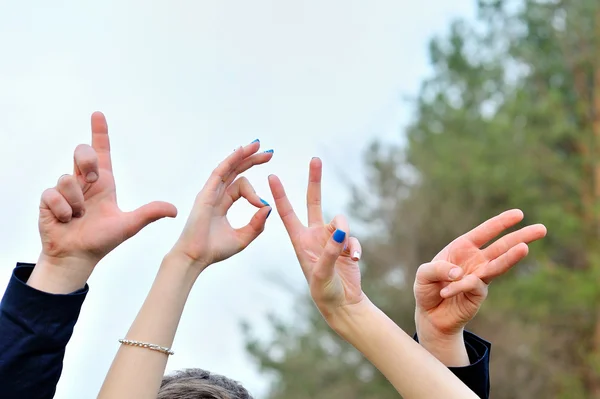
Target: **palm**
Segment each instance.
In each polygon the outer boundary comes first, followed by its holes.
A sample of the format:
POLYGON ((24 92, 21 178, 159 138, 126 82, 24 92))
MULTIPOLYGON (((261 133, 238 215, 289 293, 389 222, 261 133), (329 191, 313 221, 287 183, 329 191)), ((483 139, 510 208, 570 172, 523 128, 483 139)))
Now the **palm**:
MULTIPOLYGON (((329 291, 326 295, 334 298, 339 303, 353 304, 359 301, 362 294, 360 269, 357 262, 353 260, 348 254, 342 254, 336 261, 333 281, 329 291)), ((301 264, 306 265, 303 268, 305 275, 310 284, 310 277, 314 268, 324 249, 327 242, 330 238, 333 231, 326 226, 306 227, 293 241, 294 247, 298 258, 301 264)))
POLYGON ((216 263, 225 260, 241 251, 247 244, 243 237, 231 225, 225 216, 216 216, 212 218, 210 226, 206 232, 205 239, 196 240, 197 244, 195 250, 199 257, 203 254, 207 254, 211 263, 216 263))

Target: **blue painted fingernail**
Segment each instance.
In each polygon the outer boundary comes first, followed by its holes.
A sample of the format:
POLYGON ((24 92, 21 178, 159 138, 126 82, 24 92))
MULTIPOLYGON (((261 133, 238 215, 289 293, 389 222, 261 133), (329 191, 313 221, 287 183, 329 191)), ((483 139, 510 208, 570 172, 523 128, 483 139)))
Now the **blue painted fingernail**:
POLYGON ((259 139, 255 139, 255 140, 251 142, 251 144, 261 141, 259 139))
POLYGON ((269 149, 269 150, 264 151, 264 153, 272 153, 275 151, 273 149, 269 149))
POLYGON ((266 218, 268 218, 272 211, 272 208, 271 208, 268 213, 266 218))
POLYGON ((346 233, 343 231, 338 229, 334 232, 333 237, 334 241, 335 241, 338 243, 342 243, 344 240, 346 236, 346 233))
POLYGON ((260 201, 266 206, 270 206, 270 204, 266 201, 264 199, 260 198, 260 201))

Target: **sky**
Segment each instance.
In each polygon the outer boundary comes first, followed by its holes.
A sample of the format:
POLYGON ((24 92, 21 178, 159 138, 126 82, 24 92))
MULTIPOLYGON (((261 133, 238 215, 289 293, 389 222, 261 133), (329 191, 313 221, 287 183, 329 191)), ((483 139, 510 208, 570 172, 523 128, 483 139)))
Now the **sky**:
MULTIPOLYGON (((279 175, 298 214, 305 220, 305 193, 309 160, 320 155, 324 164, 323 206, 328 215, 347 212, 348 190, 340 174, 361 181, 363 151, 372 140, 398 141, 412 111, 402 98, 416 94, 420 83, 430 72, 427 56, 428 40, 445 32, 452 18, 474 16, 474 0, 369 1, 345 0, 164 1, 114 0, 90 2, 72 0, 12 2, 0 0, 0 152, 0 178, 6 195, 0 196, 3 227, 0 231, 0 294, 4 290, 16 261, 35 262, 41 249, 37 228, 39 195, 63 174, 72 172, 72 153, 78 143, 90 143, 89 119, 92 111, 102 110, 108 118, 119 205, 127 211, 154 200, 170 201, 180 210, 177 219, 155 222, 111 253, 98 265, 89 282, 90 289, 65 358, 63 374, 57 390, 56 399, 95 398, 116 351, 147 294, 162 259, 178 237, 196 195, 215 166, 235 148, 259 138, 264 149, 274 149, 273 160, 246 173, 259 195, 272 203, 266 177, 272 173, 279 175)), ((196 366, 240 380, 259 399, 265 395, 269 381, 246 354, 239 321, 248 321, 259 335, 268 339, 267 313, 273 312, 293 321, 293 297, 288 286, 303 294, 307 289, 281 220, 273 213, 262 236, 244 252, 202 273, 191 293, 175 340, 167 371, 196 366), (284 287, 273 281, 272 275, 289 283, 284 287)), ((245 225, 255 210, 241 201, 229 213, 234 227, 245 225)))

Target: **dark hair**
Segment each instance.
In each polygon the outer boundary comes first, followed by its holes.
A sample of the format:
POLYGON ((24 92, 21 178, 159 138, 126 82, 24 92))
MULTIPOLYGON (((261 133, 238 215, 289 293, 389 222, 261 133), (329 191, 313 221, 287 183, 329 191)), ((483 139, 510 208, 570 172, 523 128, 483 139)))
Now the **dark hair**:
POLYGON ((157 399, 253 399, 246 389, 239 383, 221 375, 211 373, 201 369, 185 369, 164 377, 163 378, 157 399))

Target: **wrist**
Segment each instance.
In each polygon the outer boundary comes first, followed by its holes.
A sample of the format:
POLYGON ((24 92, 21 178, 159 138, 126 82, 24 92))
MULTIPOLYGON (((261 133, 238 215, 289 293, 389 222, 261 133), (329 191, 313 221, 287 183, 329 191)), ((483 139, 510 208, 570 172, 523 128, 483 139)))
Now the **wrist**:
POLYGON ((440 332, 432 326, 423 325, 428 323, 417 323, 417 335, 421 346, 423 347, 447 367, 462 367, 470 365, 470 362, 464 339, 464 327, 450 333, 440 332))
POLYGON ((183 280, 190 281, 192 285, 206 267, 208 267, 195 261, 186 255, 171 251, 165 255, 160 267, 161 271, 165 271, 171 274, 176 275, 183 280))
POLYGON ((69 294, 85 287, 86 283, 94 269, 96 262, 86 259, 75 257, 71 257, 55 258, 41 253, 35 266, 27 282, 28 285, 40 291, 55 294, 69 294))
POLYGON ((320 311, 328 325, 341 336, 345 338, 355 330, 360 327, 362 321, 378 309, 370 300, 367 296, 363 294, 363 298, 355 304, 350 305, 340 306, 332 310, 328 310, 327 312, 320 311))
POLYGON ((198 275, 203 271, 209 266, 211 265, 211 262, 207 261, 201 257, 196 257, 191 255, 187 252, 179 248, 179 242, 164 256, 163 263, 166 259, 170 264, 177 264, 183 267, 191 269, 196 270, 198 275))

